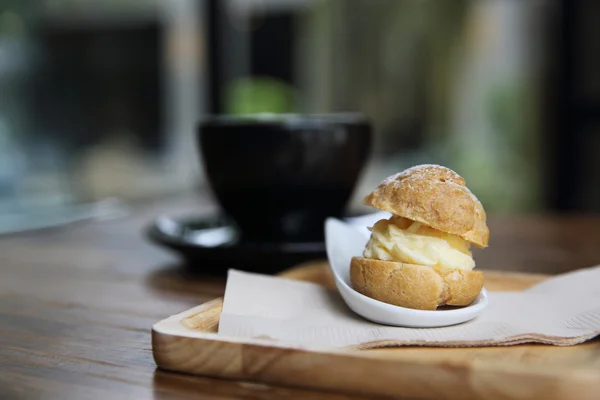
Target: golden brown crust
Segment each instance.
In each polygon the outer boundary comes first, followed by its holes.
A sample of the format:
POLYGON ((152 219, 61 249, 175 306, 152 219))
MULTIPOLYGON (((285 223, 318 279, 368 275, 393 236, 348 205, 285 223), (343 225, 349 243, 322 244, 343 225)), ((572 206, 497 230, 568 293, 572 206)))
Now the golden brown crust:
POLYGON ((486 224, 486 214, 482 205, 466 186, 463 178, 451 169, 437 165, 418 165, 387 178, 370 194, 364 200, 365 204, 393 214, 419 222, 441 231, 459 236, 479 247, 486 247, 489 240, 489 230, 486 224))
POLYGON ((464 306, 470 304, 479 294, 483 287, 483 273, 479 271, 467 271, 459 270, 439 271, 430 266, 426 266, 370 259, 359 257, 353 257, 351 261, 350 277, 353 288, 364 295, 386 303, 413 309, 434 310, 439 306, 443 305, 464 306))

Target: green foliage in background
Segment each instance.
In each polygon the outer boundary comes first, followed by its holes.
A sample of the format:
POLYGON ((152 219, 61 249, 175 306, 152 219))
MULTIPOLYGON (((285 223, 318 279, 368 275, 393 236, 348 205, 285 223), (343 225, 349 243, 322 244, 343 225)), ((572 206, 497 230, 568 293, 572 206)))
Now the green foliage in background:
POLYGON ((249 77, 232 82, 227 88, 224 107, 226 113, 236 115, 242 115, 264 113, 273 113, 277 114, 286 113, 291 113, 295 111, 294 101, 295 97, 293 87, 285 82, 268 77, 249 77))
POLYGON ((492 87, 486 96, 486 118, 489 123, 489 131, 475 134, 456 135, 448 149, 453 167, 464 176, 473 192, 479 197, 489 211, 532 211, 539 208, 539 175, 536 135, 537 130, 534 98, 527 85, 521 82, 513 82, 492 87))

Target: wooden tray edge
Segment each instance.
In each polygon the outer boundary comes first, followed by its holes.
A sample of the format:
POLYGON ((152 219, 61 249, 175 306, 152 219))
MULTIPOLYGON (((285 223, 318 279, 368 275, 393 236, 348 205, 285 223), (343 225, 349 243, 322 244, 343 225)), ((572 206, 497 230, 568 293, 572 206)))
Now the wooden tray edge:
MULTIPOLYGON (((228 379, 258 382, 295 387, 370 395, 399 395, 423 398, 439 398, 438 388, 452 386, 470 388, 468 392, 446 393, 445 398, 453 399, 474 398, 502 393, 502 398, 512 399, 507 394, 520 387, 535 396, 529 398, 562 399, 593 399, 596 393, 600 393, 600 371, 578 368, 549 368, 543 365, 525 365, 508 362, 475 361, 439 362, 413 357, 389 359, 372 356, 365 357, 365 352, 360 350, 303 348, 272 342, 257 338, 242 338, 222 337, 214 333, 191 331, 178 324, 181 333, 170 331, 167 326, 158 322, 152 330, 152 346, 155 363, 161 369, 177 372, 228 379), (329 365, 344 366, 333 377, 324 371, 329 365), (370 371, 371 380, 366 386, 362 377, 365 371, 370 371), (186 354, 186 363, 181 362, 181 352, 186 354)), ((196 307, 179 316, 198 311, 196 307)))

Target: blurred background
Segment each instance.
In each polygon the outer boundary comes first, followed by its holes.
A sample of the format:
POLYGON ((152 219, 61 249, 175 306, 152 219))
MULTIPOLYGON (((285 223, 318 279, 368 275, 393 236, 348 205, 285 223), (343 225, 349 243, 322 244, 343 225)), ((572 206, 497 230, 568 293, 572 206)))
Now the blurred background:
POLYGON ((0 233, 118 212, 122 205, 186 193, 208 193, 196 149, 195 126, 203 114, 225 114, 358 111, 372 119, 375 131, 375 147, 349 208, 362 211, 360 201, 383 177, 420 162, 442 163, 462 174, 490 213, 590 213, 600 211, 600 3, 593 0, 451 0, 0 0, 0 233))

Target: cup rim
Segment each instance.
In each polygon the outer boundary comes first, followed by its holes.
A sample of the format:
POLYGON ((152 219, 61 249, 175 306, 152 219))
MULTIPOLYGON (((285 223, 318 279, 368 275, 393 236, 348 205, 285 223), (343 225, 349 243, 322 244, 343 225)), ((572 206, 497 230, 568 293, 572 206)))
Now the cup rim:
POLYGON ((252 126, 277 126, 285 128, 300 128, 304 126, 310 127, 332 125, 361 126, 371 126, 371 120, 363 114, 358 112, 334 112, 332 113, 284 113, 280 114, 270 113, 244 114, 239 115, 215 114, 208 115, 201 118, 198 123, 198 128, 229 127, 252 126))

